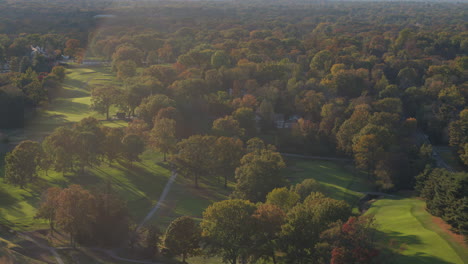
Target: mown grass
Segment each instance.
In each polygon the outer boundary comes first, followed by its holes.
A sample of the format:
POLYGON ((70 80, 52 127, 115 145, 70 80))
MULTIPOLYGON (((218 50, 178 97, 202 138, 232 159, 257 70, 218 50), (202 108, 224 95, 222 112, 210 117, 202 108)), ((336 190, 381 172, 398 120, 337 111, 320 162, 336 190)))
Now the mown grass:
POLYGON ((332 198, 346 201, 353 206, 357 206, 357 201, 364 195, 360 192, 372 191, 373 189, 372 185, 367 180, 367 176, 359 171, 355 170, 353 164, 342 162, 315 160, 308 160, 296 158, 288 158, 287 161, 288 167, 284 170, 284 174, 290 181, 293 184, 299 183, 308 178, 313 178, 319 182, 323 193, 332 198))
POLYGON ((391 263, 406 263, 410 264, 429 263, 467 263, 468 259, 468 254, 462 246, 454 241, 442 229, 432 222, 431 216, 425 209, 425 202, 421 200, 413 198, 399 197, 401 198, 391 198, 381 199, 373 203, 367 213, 375 216, 378 225, 379 237, 384 246, 391 244, 396 245, 397 250, 392 254, 391 263))
POLYGON ((53 186, 66 187, 72 184, 79 184, 91 190, 101 192, 107 188, 109 181, 112 190, 118 194, 121 198, 127 202, 132 218, 137 222, 142 219, 157 201, 170 175, 170 171, 154 161, 159 160, 160 154, 149 151, 142 155, 142 162, 136 162, 131 165, 124 161, 115 162, 110 165, 103 163, 99 166, 87 169, 83 172, 78 172, 71 174, 66 174, 50 171, 47 176, 42 171, 39 179, 35 182, 29 185, 24 189, 5 183, 3 179, 0 179, 0 217, 9 225, 13 225, 14 229, 27 230, 31 230, 47 227, 45 222, 41 220, 37 220, 33 218, 36 213, 41 194, 46 189, 53 186))

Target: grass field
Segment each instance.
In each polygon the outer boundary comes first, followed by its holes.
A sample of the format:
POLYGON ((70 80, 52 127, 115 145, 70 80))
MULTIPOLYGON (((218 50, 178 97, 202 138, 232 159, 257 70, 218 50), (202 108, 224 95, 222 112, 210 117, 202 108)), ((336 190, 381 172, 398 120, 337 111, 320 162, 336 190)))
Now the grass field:
MULTIPOLYGON (((120 86, 123 84, 114 78, 116 77, 110 71, 110 67, 94 67, 90 68, 80 67, 76 67, 66 70, 67 74, 63 85, 63 89, 57 98, 52 100, 52 102, 38 110, 35 117, 27 122, 24 129, 18 129, 2 131, 9 136, 9 140, 14 143, 27 139, 40 140, 57 127, 70 123, 77 122, 86 117, 91 116, 101 120, 106 117, 90 109, 91 103, 90 91, 91 87, 99 85, 111 85, 120 86)), ((102 121, 103 124, 109 126, 126 126, 126 121, 102 121)), ((115 109, 111 109, 111 114, 115 114, 115 109)))
POLYGON ((366 175, 354 169, 353 165, 349 163, 333 162, 329 161, 297 159, 288 158, 287 161, 288 166, 284 171, 285 176, 290 180, 292 184, 298 183, 307 178, 312 178, 318 181, 322 188, 323 193, 332 198, 347 201, 351 206, 356 206, 358 201, 363 195, 361 192, 372 191, 373 187, 368 183, 366 175))
POLYGON ((378 225, 379 235, 384 245, 388 245, 392 240, 401 250, 395 254, 391 254, 393 259, 389 263, 415 264, 458 263, 462 264, 468 262, 468 250, 451 238, 449 234, 443 230, 434 223, 433 218, 425 209, 425 202, 419 199, 403 198, 386 199, 376 200, 366 214, 374 214, 378 225))

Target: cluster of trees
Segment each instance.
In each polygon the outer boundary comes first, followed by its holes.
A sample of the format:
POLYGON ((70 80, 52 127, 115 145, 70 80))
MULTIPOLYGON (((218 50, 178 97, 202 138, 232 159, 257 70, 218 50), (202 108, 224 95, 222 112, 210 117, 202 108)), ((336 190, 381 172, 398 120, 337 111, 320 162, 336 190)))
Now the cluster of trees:
POLYGON ((435 168, 435 169, 427 168, 424 172, 417 176, 416 190, 418 191, 420 196, 426 200, 427 210, 434 215, 440 217, 450 225, 457 232, 465 236, 468 235, 468 217, 467 213, 468 207, 468 173, 464 172, 451 172, 444 169, 435 168))
POLYGON ((49 221, 51 233, 56 230, 56 225, 69 234, 70 243, 73 247, 77 243, 89 245, 110 246, 118 246, 129 239, 129 231, 130 225, 128 211, 125 202, 115 195, 109 185, 106 187, 104 192, 101 190, 91 191, 84 189, 79 185, 72 185, 63 189, 56 187, 52 187, 44 192, 39 208, 35 217, 49 221))
POLYGON ((232 264, 241 263, 256 263, 261 260, 276 263, 369 263, 378 258, 380 252, 374 245, 373 231, 374 225, 372 217, 351 217, 351 209, 345 202, 328 198, 318 192, 314 192, 318 186, 313 180, 308 180, 289 189, 285 188, 275 189, 267 195, 266 203, 259 203, 255 204, 247 200, 237 199, 221 201, 213 204, 207 208, 203 214, 203 219, 199 227, 191 218, 183 217, 175 220, 169 227, 163 239, 162 247, 169 256, 181 255, 184 263, 187 256, 200 254, 202 249, 204 254, 221 256, 224 262, 232 264))
POLYGON ((18 185, 23 188, 27 183, 33 181, 37 176, 39 170, 43 170, 47 174, 48 170, 52 169, 58 172, 72 172, 78 170, 82 173, 87 166, 95 166, 106 160, 112 162, 119 158, 123 158, 131 163, 131 162, 140 160, 138 156, 145 150, 145 139, 132 124, 125 130, 121 128, 111 128, 102 126, 96 119, 90 117, 82 120, 71 127, 60 127, 55 130, 40 143, 28 140, 20 143, 9 153, 5 156, 5 179, 12 184, 18 185))
MULTIPOLYGON (((463 131, 461 114, 467 98, 467 36, 461 26, 456 28, 453 20, 440 15, 432 21, 423 21, 417 27, 409 17, 432 14, 439 6, 426 7, 407 3, 412 15, 395 20, 396 7, 390 4, 379 3, 349 12, 335 5, 290 7, 283 11, 290 16, 276 16, 274 27, 266 25, 262 17, 276 13, 274 6, 263 6, 265 14, 257 15, 240 5, 229 5, 222 18, 217 17, 218 8, 210 4, 193 3, 196 9, 167 5, 155 6, 150 12, 160 15, 157 19, 133 20, 132 25, 145 25, 145 30, 127 32, 129 18, 138 11, 141 17, 147 10, 139 8, 118 12, 119 16, 95 33, 89 47, 91 54, 112 60, 114 71, 126 85, 116 93, 122 94, 121 100, 107 101, 96 95, 96 108, 107 109, 110 102, 130 115, 136 114, 151 127, 155 113, 151 111, 152 96, 168 96, 168 105, 176 109, 178 137, 210 133, 217 136, 237 137, 246 140, 252 137, 272 134, 280 151, 296 151, 313 154, 335 154, 352 156, 359 168, 366 170, 380 189, 387 190, 413 188, 415 175, 419 174, 429 160, 428 146, 422 147, 422 134, 427 134, 432 142, 445 143, 449 141, 447 130, 450 125, 450 142, 457 147, 463 159, 465 144, 459 131, 463 131), (299 118, 291 129, 282 129, 280 123, 291 118, 299 118), (169 21, 187 15, 190 10, 191 19, 173 25, 169 21), (165 11, 172 8, 179 10, 177 16, 165 11), (317 20, 307 20, 311 13, 317 14, 317 20), (224 24, 210 23, 213 19, 221 19, 224 24), (197 19, 206 23, 191 23, 195 14, 197 19), (249 23, 235 23, 241 17, 249 23), (319 22, 325 14, 328 22, 319 22), (343 11, 349 16, 344 22, 343 11), (350 23, 359 17, 360 23, 350 23)), ((360 3, 346 4, 357 8, 360 3)), ((456 8, 457 5, 449 5, 443 8, 456 8)))
POLYGON ((460 160, 462 161, 465 166, 468 166, 468 109, 465 109, 459 113, 459 118, 455 120, 450 123, 449 132, 449 141, 450 145, 454 147, 459 155, 460 160))
POLYGON ((24 72, 14 72, 6 74, 0 74, 0 100, 2 103, 0 106, 0 128, 15 128, 22 127, 26 110, 34 109, 37 106, 45 104, 54 98, 57 97, 62 87, 62 83, 65 77, 65 68, 61 66, 54 66, 49 73, 43 73, 39 74, 31 68, 25 68, 24 72))

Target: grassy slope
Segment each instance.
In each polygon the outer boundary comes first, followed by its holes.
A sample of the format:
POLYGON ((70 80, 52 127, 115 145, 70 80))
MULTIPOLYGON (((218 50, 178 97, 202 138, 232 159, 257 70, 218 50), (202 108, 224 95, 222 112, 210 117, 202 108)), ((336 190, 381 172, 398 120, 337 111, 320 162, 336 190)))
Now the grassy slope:
POLYGON ((414 198, 396 198, 392 199, 382 199, 374 202, 367 213, 375 215, 380 235, 385 243, 394 242, 402 247, 402 251, 394 257, 393 263, 407 263, 411 264, 426 263, 467 263, 468 259, 468 255, 461 245, 452 240, 445 232, 432 222, 431 215, 425 211, 425 202, 414 198))
POLYGON ((359 192, 372 191, 372 186, 367 181, 365 175, 355 170, 352 164, 327 161, 295 159, 291 158, 287 159, 288 168, 285 169, 285 174, 293 184, 298 183, 307 178, 313 178, 321 184, 322 190, 326 195, 335 199, 344 200, 353 206, 357 206, 357 202, 363 195, 359 192))
MULTIPOLYGON (((63 89, 62 94, 49 105, 46 110, 39 111, 38 115, 22 130, 11 130, 6 132, 13 143, 27 139, 40 140, 54 129, 59 126, 78 121, 85 117, 92 116, 102 119, 104 117, 90 110, 91 99, 89 90, 91 86, 109 84, 116 85, 120 85, 110 73, 109 68, 103 67, 96 67, 92 68, 75 68, 68 70, 63 89)), ((33 189, 27 188, 23 190, 4 183, 3 178, 0 178, 0 216, 4 219, 1 221, 11 221, 18 224, 23 227, 30 228, 40 222, 32 219, 35 213, 35 208, 40 197, 40 193, 48 186, 60 185, 64 186, 66 182, 73 183, 73 180, 60 179, 56 174, 52 173, 49 177, 42 177, 39 189, 33 189)), ((105 121, 104 124, 111 126, 124 126, 126 123, 122 121, 114 121, 116 122, 105 121)), ((3 176, 3 167, 0 167, 0 172, 3 176)))

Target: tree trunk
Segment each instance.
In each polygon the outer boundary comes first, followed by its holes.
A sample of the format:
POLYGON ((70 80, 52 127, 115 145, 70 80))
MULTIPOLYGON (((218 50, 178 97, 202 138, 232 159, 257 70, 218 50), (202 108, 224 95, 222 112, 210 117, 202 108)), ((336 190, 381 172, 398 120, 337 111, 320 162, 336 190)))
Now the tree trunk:
POLYGON ((163 161, 166 162, 166 152, 163 153, 164 156, 163 161))
POLYGON ((185 263, 186 263, 186 253, 183 253, 182 255, 183 259, 182 262, 185 263))
POLYGON ((224 180, 225 178, 224 184, 224 188, 227 189, 227 184, 228 180, 227 179, 227 175, 225 175, 224 180))
POLYGON ((106 110, 106 120, 109 120, 109 107, 107 107, 106 110))

